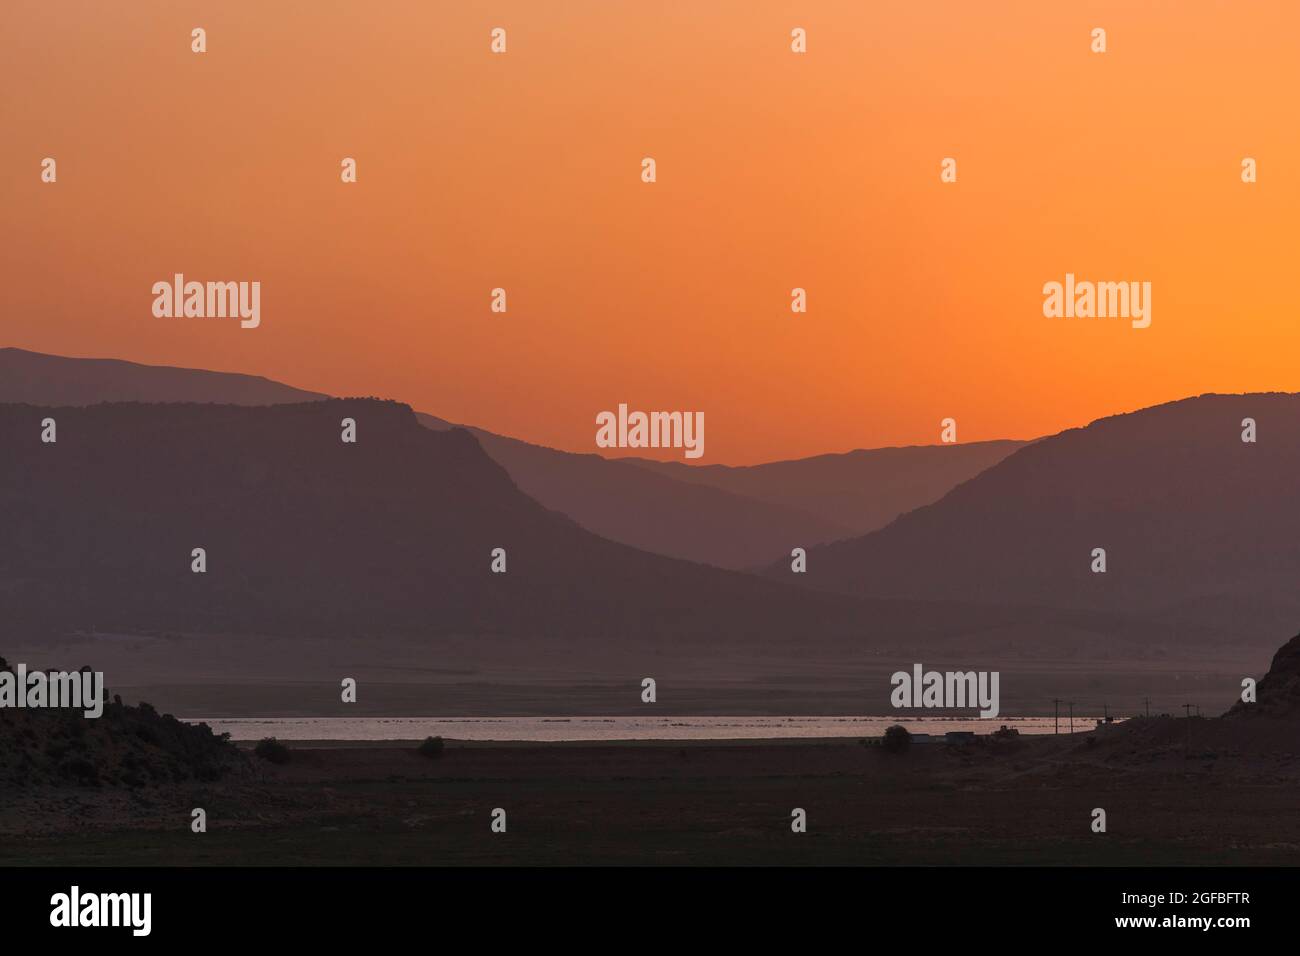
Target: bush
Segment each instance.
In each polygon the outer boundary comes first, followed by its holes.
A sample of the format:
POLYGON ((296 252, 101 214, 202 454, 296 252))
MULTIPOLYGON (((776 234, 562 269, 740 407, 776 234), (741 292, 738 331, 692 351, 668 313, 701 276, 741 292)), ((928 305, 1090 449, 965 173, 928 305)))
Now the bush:
POLYGON ((912 740, 910 732, 904 727, 900 725, 892 725, 885 731, 882 741, 883 748, 889 753, 903 753, 910 747, 912 740))
POLYGON ((259 741, 254 748, 254 754, 258 757, 278 765, 288 764, 291 758, 291 753, 288 747, 272 736, 259 741))
POLYGON ((445 744, 443 738, 430 736, 425 738, 425 740, 418 746, 417 751, 421 756, 432 758, 436 758, 442 756, 445 744))

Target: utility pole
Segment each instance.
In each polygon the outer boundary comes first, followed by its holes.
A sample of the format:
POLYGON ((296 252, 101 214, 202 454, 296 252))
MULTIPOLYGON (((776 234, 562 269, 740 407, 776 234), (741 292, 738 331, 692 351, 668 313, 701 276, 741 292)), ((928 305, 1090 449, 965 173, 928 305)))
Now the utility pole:
POLYGON ((1145 713, 1148 719, 1150 715, 1149 701, 1149 697, 1144 697, 1145 713))
POLYGON ((1104 702, 1103 704, 1104 718, 1104 723, 1109 723, 1108 704, 1104 702))
POLYGON ((1059 710, 1060 698, 1054 698, 1054 735, 1059 735, 1059 710))
POLYGON ((1073 710, 1074 702, 1069 700, 1069 731, 1072 736, 1073 733, 1073 710))
POLYGON ((1191 704, 1184 704, 1185 713, 1187 724, 1187 728, 1185 748, 1185 757, 1190 756, 1191 721, 1191 704))

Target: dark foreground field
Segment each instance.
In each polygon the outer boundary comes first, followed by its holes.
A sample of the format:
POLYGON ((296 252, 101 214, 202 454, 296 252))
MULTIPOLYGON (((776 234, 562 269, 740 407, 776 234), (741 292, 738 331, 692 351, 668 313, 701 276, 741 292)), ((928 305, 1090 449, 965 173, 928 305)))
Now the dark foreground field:
POLYGON ((1092 734, 959 749, 925 744, 895 755, 852 741, 568 745, 449 745, 440 758, 421 757, 411 745, 299 747, 284 767, 253 760, 251 770, 215 783, 138 788, 31 788, 8 791, 0 802, 0 865, 244 865, 897 864, 1300 865, 1300 725, 1287 722, 1244 729, 1227 721, 1154 719, 1092 734), (191 809, 207 810, 208 832, 190 832, 191 809), (792 809, 807 810, 807 833, 791 832, 792 809), (1091 832, 1092 810, 1105 809, 1108 833, 1091 832), (490 831, 494 807, 507 813, 507 833, 490 831))

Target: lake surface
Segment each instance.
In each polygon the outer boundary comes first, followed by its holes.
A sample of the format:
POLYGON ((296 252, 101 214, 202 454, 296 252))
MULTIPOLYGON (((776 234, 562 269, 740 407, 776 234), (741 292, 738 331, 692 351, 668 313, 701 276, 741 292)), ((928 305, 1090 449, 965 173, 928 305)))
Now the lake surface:
MULTIPOLYGON (((724 740, 730 739, 879 737, 889 725, 901 724, 914 734, 941 735, 952 730, 988 734, 1005 725, 1024 734, 1051 734, 1055 730, 1053 717, 975 719, 945 718, 752 716, 740 717, 617 717, 502 717, 498 718, 338 717, 194 718, 190 723, 205 722, 217 733, 229 732, 234 740, 256 740, 271 736, 283 740, 378 741, 391 740, 421 740, 429 736, 478 741, 724 740)), ((1097 718, 1074 717, 1074 732, 1092 730, 1097 718)), ((1059 732, 1066 733, 1070 723, 1062 718, 1059 732)))

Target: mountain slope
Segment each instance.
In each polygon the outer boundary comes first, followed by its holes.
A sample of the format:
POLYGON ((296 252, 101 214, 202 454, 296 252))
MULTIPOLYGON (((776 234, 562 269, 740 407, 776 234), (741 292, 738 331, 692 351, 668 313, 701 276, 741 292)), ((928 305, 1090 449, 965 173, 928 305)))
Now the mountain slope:
MULTIPOLYGON (((845 526, 781 504, 766 502, 717 488, 680 481, 620 461, 560 451, 470 428, 491 457, 505 468, 522 491, 548 507, 574 517, 584 527, 606 538, 656 553, 734 569, 757 567, 795 545, 833 540, 850 534, 845 526)), ((421 415, 420 421, 437 429, 437 421, 421 415)))
MULTIPOLYGON (((901 514, 938 500, 955 486, 994 465, 1026 443, 1004 440, 961 444, 868 449, 748 466, 698 465, 633 458, 620 460, 675 480, 715 488, 780 507, 804 511, 817 518, 848 529, 837 538, 863 534, 886 525, 901 514)), ((795 543, 815 544, 828 539, 811 536, 795 543)))
MULTIPOLYGON (((1295 501, 1300 470, 1300 394, 1207 395, 1108 418, 1028 445, 930 505, 905 515, 875 533, 813 550, 802 583, 861 596, 1017 603, 1159 615, 1162 621, 1213 625, 1247 640, 1262 640, 1300 615, 1300 510, 1295 501), (1258 422, 1258 442, 1241 441, 1243 418, 1258 422), (1107 572, 1092 573, 1094 548, 1106 549, 1107 572)), ((786 569, 779 563, 768 573, 779 577, 786 569)))

